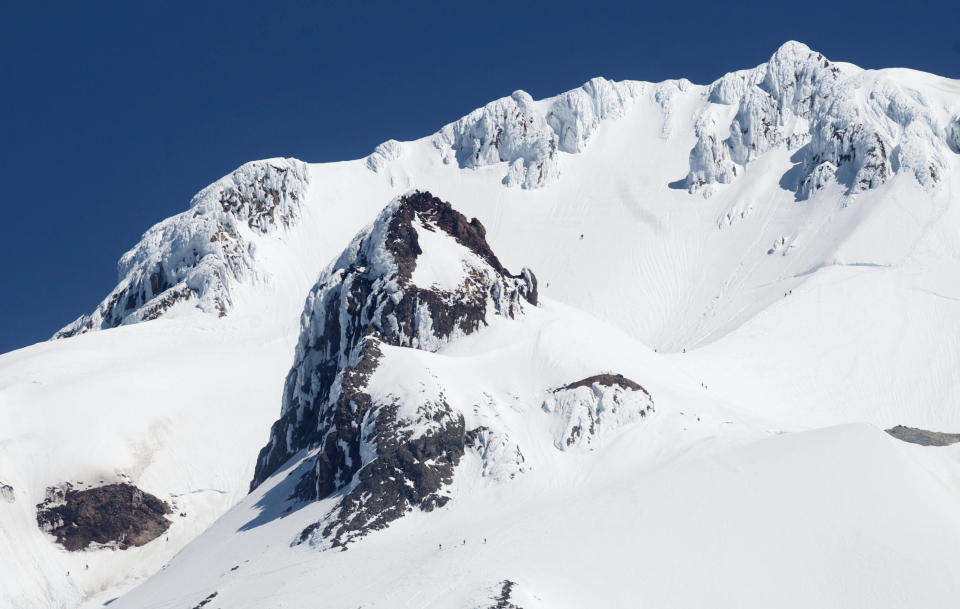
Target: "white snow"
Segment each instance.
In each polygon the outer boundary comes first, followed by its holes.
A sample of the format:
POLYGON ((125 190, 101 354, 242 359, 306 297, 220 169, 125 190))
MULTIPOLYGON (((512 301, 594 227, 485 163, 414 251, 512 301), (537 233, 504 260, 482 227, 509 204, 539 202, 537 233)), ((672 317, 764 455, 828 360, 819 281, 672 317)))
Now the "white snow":
POLYGON ((466 273, 469 269, 482 267, 483 263, 478 256, 459 243, 433 228, 427 227, 417 219, 414 224, 419 245, 423 253, 418 259, 411 279, 414 284, 423 287, 434 287, 447 292, 453 292, 462 286, 466 273))
MULTIPOLYGON (((711 85, 594 81, 552 99, 534 101, 521 92, 493 102, 421 141, 385 143, 367 160, 290 167, 304 190, 287 224, 261 235, 241 213, 235 232, 254 249, 179 267, 178 277, 209 279, 225 267, 224 285, 204 294, 229 294, 225 318, 197 297, 157 319, 39 344, 0 357, 0 607, 97 607, 130 590, 110 608, 190 608, 216 590, 217 607, 487 607, 503 580, 514 580, 521 607, 949 607, 960 591, 960 447, 921 448, 890 439, 878 429, 900 424, 960 432, 960 173, 960 82, 904 69, 868 71, 837 62, 836 100, 803 112, 803 97, 818 89, 803 46, 790 43, 768 64, 728 75, 711 85), (414 188, 428 190, 484 224, 491 247, 507 269, 530 267, 539 280, 542 305, 518 320, 495 319, 487 329, 427 352, 388 349, 371 391, 409 401, 441 391, 471 427, 489 427, 482 451, 470 451, 461 464, 448 506, 430 513, 415 511, 339 553, 288 544, 330 507, 324 500, 252 528, 243 527, 265 509, 256 503, 286 474, 283 470, 247 497, 255 459, 280 411, 284 379, 293 360, 305 298, 319 275, 395 196, 414 188), (181 510, 165 539, 125 551, 65 552, 35 526, 35 508, 49 485, 119 479, 121 474, 181 510), (608 370, 623 374, 651 391, 657 412, 613 427, 587 450, 557 450, 554 415, 541 409, 550 390, 608 370), (887 158, 838 162, 848 144, 865 151, 873 134, 885 141, 887 158), (774 118, 775 128, 765 140, 741 128, 774 118), (853 127, 860 120, 865 128, 831 147, 832 129, 853 127), (689 175, 703 177, 702 192, 688 193, 689 175)), ((171 219, 150 230, 118 287, 142 281, 136 273, 185 252, 215 231, 171 219)), ((415 269, 415 283, 452 286, 470 255, 416 227, 430 263, 415 269)))

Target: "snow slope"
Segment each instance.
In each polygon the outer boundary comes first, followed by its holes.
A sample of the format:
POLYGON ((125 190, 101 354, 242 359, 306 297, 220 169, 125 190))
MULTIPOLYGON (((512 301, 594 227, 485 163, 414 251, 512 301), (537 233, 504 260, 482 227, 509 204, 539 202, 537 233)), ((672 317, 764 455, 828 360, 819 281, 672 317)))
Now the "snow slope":
MULTIPOLYGON (((230 512, 159 575, 117 603, 117 607, 189 607, 217 591, 216 607, 299 607, 317 601, 329 607, 490 607, 500 581, 514 581, 527 598, 516 603, 524 608, 603 607, 861 607, 952 607, 960 562, 957 488, 947 489, 893 440, 871 426, 845 426, 770 438, 645 470, 634 458, 619 464, 625 467, 608 473, 609 460, 583 459, 563 480, 531 475, 520 484, 474 490, 470 500, 437 514, 416 514, 346 552, 318 552, 312 548, 276 546, 290 533, 289 522, 276 521, 253 531, 237 532, 249 518, 256 493, 230 512)), ((636 451, 620 449, 617 456, 633 456, 636 451)))
MULTIPOLYGON (((192 607, 215 590, 224 607, 297 606, 321 593, 330 607, 487 607, 510 579, 518 606, 729 606, 939 606, 958 592, 958 457, 956 449, 903 446, 875 429, 901 423, 942 431, 960 431, 960 308, 960 208, 960 82, 903 69, 869 71, 829 60, 797 43, 787 43, 762 66, 729 74, 712 84, 590 81, 581 88, 538 102, 522 92, 493 102, 420 141, 383 143, 367 159, 319 165, 276 159, 249 164, 199 193, 189 211, 154 226, 121 262, 118 286, 96 311, 72 324, 55 340, 0 356, 0 479, 15 499, 0 501, 0 607, 97 607, 157 574, 111 607, 192 607), (501 320, 430 353, 386 353, 379 392, 432 382, 463 405, 486 404, 526 457, 523 464, 465 453, 446 505, 432 512, 413 511, 340 553, 289 543, 331 507, 322 500, 245 529, 263 510, 258 501, 281 481, 275 476, 246 497, 257 457, 281 408, 284 380, 294 361, 304 300, 322 271, 393 198, 414 189, 429 191, 484 224, 487 242, 507 269, 532 268, 539 281, 540 306, 519 320, 501 320), (168 538, 126 551, 66 552, 35 527, 35 507, 52 484, 119 480, 121 475, 178 507, 168 538), (556 447, 557 413, 542 408, 556 388, 601 372, 622 373, 651 392, 656 410, 564 451, 556 447)), ((416 284, 451 287, 465 253, 454 248, 417 271, 416 284)), ((507 445, 487 444, 493 454, 511 454, 507 445)))

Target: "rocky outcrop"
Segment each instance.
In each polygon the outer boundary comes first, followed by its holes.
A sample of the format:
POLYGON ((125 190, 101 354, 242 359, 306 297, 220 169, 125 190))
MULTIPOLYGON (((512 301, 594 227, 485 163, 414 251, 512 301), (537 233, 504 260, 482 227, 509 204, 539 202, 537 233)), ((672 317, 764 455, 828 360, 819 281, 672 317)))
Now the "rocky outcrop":
POLYGON ((480 475, 500 481, 509 480, 527 471, 526 459, 521 449, 505 431, 491 428, 485 424, 466 431, 466 446, 475 451, 480 460, 481 466, 480 475))
POLYGON ((260 452, 251 489, 256 488, 291 458, 306 451, 305 470, 289 499, 296 502, 314 501, 339 493, 343 497, 330 517, 306 530, 300 538, 343 547, 353 538, 386 525, 412 507, 430 511, 449 500, 441 491, 449 482, 468 444, 463 415, 449 404, 441 387, 406 401, 391 395, 371 395, 368 386, 387 349, 396 347, 434 351, 448 341, 481 330, 492 316, 517 317, 537 302, 537 284, 533 273, 525 269, 519 276, 508 273, 486 243, 484 227, 475 219, 469 221, 449 204, 421 191, 396 198, 321 276, 307 298, 294 365, 286 380, 281 417, 272 427, 269 444, 260 452))
POLYGON ((299 222, 301 205, 309 182, 309 170, 305 164, 294 159, 272 159, 248 163, 204 189, 192 199, 189 210, 157 224, 145 233, 138 244, 121 258, 118 267, 119 283, 94 312, 81 317, 55 334, 54 338, 63 338, 90 331, 155 319, 179 303, 190 302, 205 312, 225 316, 234 304, 230 289, 238 282, 259 277, 255 243, 299 222))
MULTIPOLYGON (((558 181, 560 174, 558 152, 582 153, 602 121, 621 117, 632 104, 643 95, 650 95, 662 108, 666 117, 669 113, 670 101, 676 93, 691 86, 687 80, 669 81, 655 85, 632 81, 613 82, 602 78, 594 78, 578 88, 548 99, 536 101, 525 91, 516 91, 511 96, 496 100, 441 129, 433 138, 434 145, 441 153, 445 162, 456 162, 461 168, 476 168, 503 163, 508 165, 502 184, 530 189, 543 187, 558 181)), ((664 135, 669 132, 665 117, 664 135)))
POLYGON ((206 606, 210 603, 218 596, 218 592, 214 591, 208 595, 198 603, 191 608, 194 609, 201 609, 206 606))
POLYGON ((830 183, 839 182, 850 195, 882 186, 896 171, 910 171, 924 188, 934 188, 940 181, 948 165, 947 155, 951 149, 952 126, 943 121, 940 107, 920 93, 882 77, 870 78, 853 66, 838 66, 800 43, 787 42, 763 66, 726 75, 709 87, 708 98, 711 103, 738 107, 730 123, 715 122, 706 116, 696 124, 697 142, 691 152, 686 185, 691 192, 711 193, 710 185, 731 183, 753 160, 779 145, 795 151, 796 168, 787 184, 802 201, 830 183))
POLYGON ((960 433, 950 433, 938 432, 898 425, 885 431, 890 435, 902 441, 926 446, 946 446, 960 442, 960 433))
MULTIPOLYGON (((764 65, 727 74, 706 88, 706 99, 712 104, 695 123, 696 143, 690 153, 686 186, 692 192, 712 193, 714 184, 729 184, 743 174, 752 161, 778 146, 795 152, 796 167, 783 184, 794 191, 798 199, 807 199, 829 183, 839 182, 849 195, 876 188, 900 170, 912 173, 924 188, 936 188, 949 165, 948 153, 960 153, 960 123, 934 100, 889 78, 865 76, 862 70, 846 64, 835 64, 799 42, 787 42, 764 65), (713 110, 723 105, 737 108, 732 114, 713 110)), ((504 185, 538 189, 559 180, 560 174, 558 152, 581 153, 603 120, 619 118, 638 99, 647 95, 659 104, 664 116, 662 136, 669 137, 672 100, 692 85, 683 80, 654 84, 632 81, 615 82, 596 77, 577 89, 536 102, 524 90, 494 101, 440 130, 432 140, 446 162, 454 162, 466 169, 505 163, 504 185)), ((371 169, 378 170, 394 152, 390 142, 385 143, 366 161, 371 169)))
POLYGON ((516 583, 510 580, 503 580, 500 584, 500 591, 493 599, 493 604, 489 606, 489 609, 523 609, 513 602, 513 593, 516 583))
POLYGON ((619 374, 599 374, 569 384, 551 392, 541 406, 544 411, 554 416, 554 445, 561 450, 567 450, 573 447, 589 447, 606 433, 647 416, 655 411, 653 401, 649 393, 637 383, 619 374))
POLYGON ((171 512, 167 503, 131 484, 113 484, 81 490, 76 490, 68 483, 60 487, 49 487, 45 501, 37 505, 37 522, 41 529, 52 534, 60 544, 70 551, 82 550, 93 544, 107 545, 123 550, 133 546, 141 546, 160 536, 172 524, 164 517, 171 512))
POLYGON ((516 91, 511 96, 494 101, 441 130, 436 139, 438 147, 450 147, 460 168, 474 168, 505 162, 509 164, 509 171, 503 182, 507 185, 517 185, 527 188, 537 188, 554 182, 559 176, 559 166, 557 161, 558 141, 557 135, 544 116, 538 110, 533 99, 525 91, 516 91))
POLYGON ((14 503, 16 499, 14 488, 10 485, 0 481, 0 500, 9 503, 14 503))

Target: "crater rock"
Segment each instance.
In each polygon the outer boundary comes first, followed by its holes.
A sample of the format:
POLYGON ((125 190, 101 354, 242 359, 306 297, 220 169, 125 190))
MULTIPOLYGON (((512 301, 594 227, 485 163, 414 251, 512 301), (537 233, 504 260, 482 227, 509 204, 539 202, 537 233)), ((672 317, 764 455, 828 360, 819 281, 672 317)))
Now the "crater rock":
POLYGON ((111 545, 122 550, 135 546, 142 546, 163 534, 172 523, 164 516, 172 511, 167 503, 131 484, 113 484, 75 491, 69 483, 62 487, 51 487, 44 502, 37 505, 37 521, 40 528, 52 534, 60 544, 70 551, 83 550, 92 544, 111 545))

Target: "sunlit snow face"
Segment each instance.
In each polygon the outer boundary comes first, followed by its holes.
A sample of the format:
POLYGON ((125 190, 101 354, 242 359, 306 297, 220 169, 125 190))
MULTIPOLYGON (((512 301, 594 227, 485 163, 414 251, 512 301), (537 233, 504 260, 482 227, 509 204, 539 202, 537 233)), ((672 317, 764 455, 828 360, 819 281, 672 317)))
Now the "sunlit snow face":
POLYGON ((486 264, 478 256, 446 233, 435 228, 426 226, 418 217, 413 224, 422 253, 416 258, 416 266, 412 275, 412 281, 415 285, 425 288, 434 288, 447 292, 454 292, 463 285, 466 274, 470 268, 482 268, 486 264))

